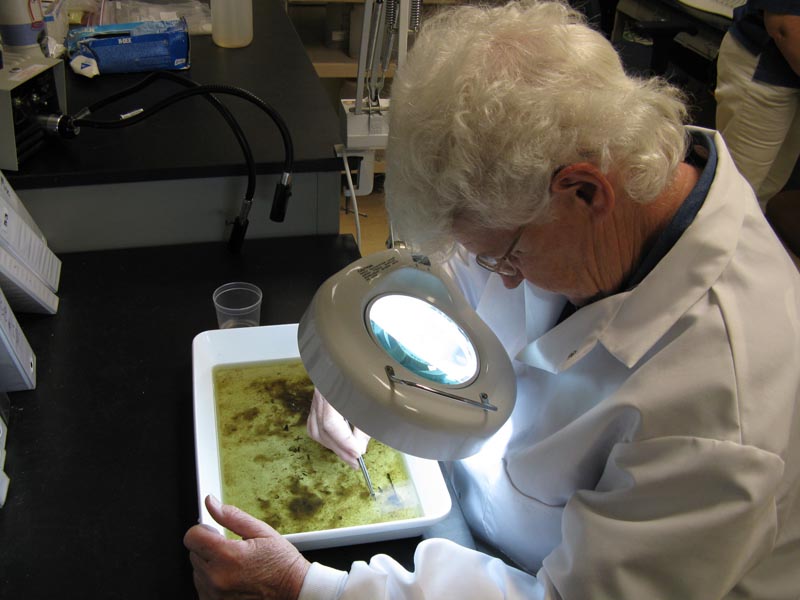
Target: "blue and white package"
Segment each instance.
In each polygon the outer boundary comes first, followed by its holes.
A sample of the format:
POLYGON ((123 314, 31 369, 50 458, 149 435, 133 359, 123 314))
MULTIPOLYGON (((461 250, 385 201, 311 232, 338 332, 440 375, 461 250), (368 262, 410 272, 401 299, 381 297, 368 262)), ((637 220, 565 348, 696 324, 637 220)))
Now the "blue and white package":
POLYGON ((181 70, 190 68, 190 48, 188 31, 185 19, 167 21, 148 21, 74 28, 67 35, 66 45, 71 67, 76 72, 90 77, 105 73, 141 72, 163 70, 181 70))

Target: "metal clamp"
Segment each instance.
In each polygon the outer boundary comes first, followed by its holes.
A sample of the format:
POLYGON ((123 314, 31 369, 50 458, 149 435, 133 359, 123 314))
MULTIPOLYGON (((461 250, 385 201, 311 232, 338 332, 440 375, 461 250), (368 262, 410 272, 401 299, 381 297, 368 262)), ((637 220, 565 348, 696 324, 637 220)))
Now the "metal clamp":
POLYGON ((489 411, 496 411, 499 409, 490 403, 486 393, 481 392, 479 396, 482 402, 479 402, 444 391, 436 389, 426 385, 411 381, 402 379, 396 376, 393 367, 386 365, 385 371, 391 383, 399 383, 446 397, 458 401, 467 405, 489 411))

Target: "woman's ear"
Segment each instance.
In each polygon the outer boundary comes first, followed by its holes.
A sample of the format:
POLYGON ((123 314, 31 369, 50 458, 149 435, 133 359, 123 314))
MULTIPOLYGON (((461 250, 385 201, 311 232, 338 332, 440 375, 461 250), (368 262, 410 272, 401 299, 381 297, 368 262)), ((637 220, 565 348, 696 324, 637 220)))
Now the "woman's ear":
POLYGON ((550 191, 554 196, 569 197, 582 204, 598 217, 608 215, 613 209, 616 201, 614 189, 607 177, 594 165, 590 163, 584 162, 567 165, 555 173, 551 182, 550 191))

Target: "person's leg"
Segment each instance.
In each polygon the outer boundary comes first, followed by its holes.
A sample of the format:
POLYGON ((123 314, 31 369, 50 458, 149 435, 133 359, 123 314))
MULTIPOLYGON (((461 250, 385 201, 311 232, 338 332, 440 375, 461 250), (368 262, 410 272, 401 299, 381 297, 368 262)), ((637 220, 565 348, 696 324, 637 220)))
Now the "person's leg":
POLYGON ((794 104, 794 117, 785 137, 784 142, 778 151, 773 164, 758 191, 760 203, 763 195, 764 203, 783 190, 791 176, 800 155, 800 90, 795 90, 786 101, 794 104))
POLYGON ((751 81, 757 60, 731 36, 727 33, 721 46, 718 61, 718 74, 715 95, 717 103, 717 127, 727 144, 738 168, 753 187, 763 208, 769 198, 782 188, 790 176, 800 150, 800 140, 796 129, 800 123, 797 119, 799 99, 797 90, 751 81))
POLYGON ((800 267, 800 190, 784 190, 773 197, 766 210, 766 216, 775 231, 790 252, 794 261, 800 267))

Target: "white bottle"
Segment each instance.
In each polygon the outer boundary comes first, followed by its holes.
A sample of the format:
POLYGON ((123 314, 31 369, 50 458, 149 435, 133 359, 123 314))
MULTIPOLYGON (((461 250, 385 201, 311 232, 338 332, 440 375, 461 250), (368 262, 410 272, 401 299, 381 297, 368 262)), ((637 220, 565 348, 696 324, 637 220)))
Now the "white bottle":
POLYGON ((247 46, 251 43, 253 36, 253 23, 252 0, 211 0, 212 39, 216 45, 226 48, 238 48, 247 46))

